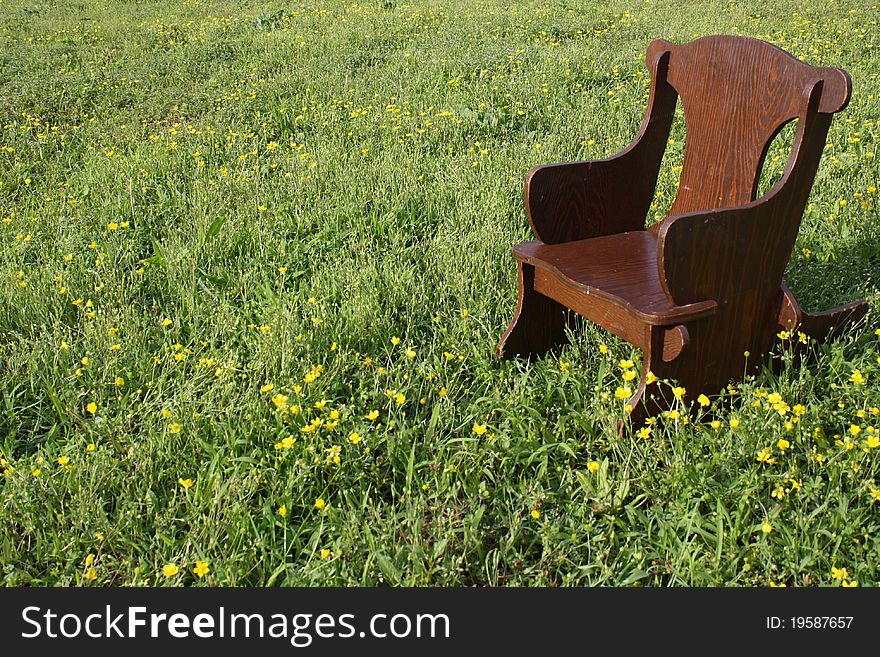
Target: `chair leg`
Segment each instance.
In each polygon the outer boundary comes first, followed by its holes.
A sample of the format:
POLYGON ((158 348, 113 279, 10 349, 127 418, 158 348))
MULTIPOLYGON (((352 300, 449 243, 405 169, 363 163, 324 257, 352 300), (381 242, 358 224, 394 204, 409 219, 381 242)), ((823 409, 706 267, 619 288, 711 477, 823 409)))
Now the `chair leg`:
MULTIPOLYGON (((669 408, 668 402, 664 399, 657 383, 647 384, 647 376, 650 372, 656 376, 664 376, 662 358, 664 343, 664 329, 660 327, 646 326, 645 330, 646 334, 643 364, 639 383, 633 395, 627 403, 630 430, 635 431, 644 426, 648 418, 657 415, 663 410, 669 408)), ((622 421, 618 424, 618 431, 622 438, 627 432, 626 422, 622 421)))
POLYGON ((712 318, 688 325, 686 335, 690 335, 685 344, 676 349, 673 342, 666 344, 670 331, 674 337, 684 326, 667 327, 659 326, 645 326, 645 346, 641 378, 635 392, 628 402, 629 423, 620 422, 619 433, 623 438, 629 432, 634 432, 646 424, 647 419, 675 408, 676 401, 671 387, 660 380, 674 381, 686 389, 685 406, 681 412, 689 412, 694 407, 690 404, 700 393, 715 394, 730 380, 742 375, 742 366, 714 361, 711 369, 705 366, 705 354, 716 353, 716 349, 728 347, 723 337, 717 337, 717 331, 713 329, 712 318), (658 381, 649 385, 647 378, 650 372, 658 381))
POLYGON ((565 307, 534 289, 535 267, 518 261, 519 273, 519 286, 518 307, 515 315, 496 348, 496 353, 500 358, 509 359, 520 357, 539 357, 567 342, 565 330, 569 320, 569 312, 565 307))
POLYGON ((739 380, 747 369, 752 372, 759 361, 763 363, 763 355, 756 361, 743 361, 736 355, 751 351, 753 360, 767 347, 756 348, 753 344, 763 344, 775 331, 784 330, 795 334, 794 346, 797 358, 807 354, 807 348, 796 340, 796 332, 800 331, 821 342, 846 330, 863 319, 868 309, 866 301, 858 301, 819 313, 804 313, 791 291, 783 284, 781 288, 782 295, 777 318, 777 328, 767 332, 766 337, 745 337, 752 341, 739 344, 731 351, 729 327, 737 322, 737 317, 732 315, 720 316, 687 325, 690 332, 690 345, 674 355, 665 354, 670 360, 664 360, 664 340, 667 328, 646 325, 644 361, 640 382, 629 403, 629 423, 621 422, 619 428, 622 435, 629 431, 637 431, 647 419, 673 407, 674 400, 668 387, 655 384, 647 385, 646 376, 649 371, 660 379, 674 380, 687 389, 687 399, 692 401, 702 392, 712 396, 730 380, 739 380), (720 354, 729 356, 721 359, 720 354))
POLYGON ((802 310, 794 295, 786 285, 782 283, 781 290, 783 296, 779 314, 778 323, 781 328, 790 332, 802 332, 808 336, 822 342, 840 334, 863 319, 867 312, 868 306, 867 302, 862 300, 852 302, 843 306, 816 313, 807 313, 802 310))
POLYGON ((847 329, 860 321, 866 315, 868 308, 867 302, 860 300, 840 307, 816 313, 804 313, 801 323, 801 332, 820 341, 824 341, 842 333, 847 329))
POLYGON ((654 414, 648 410, 649 404, 651 407, 655 406, 653 398, 650 394, 646 394, 647 388, 645 381, 645 377, 647 369, 643 368, 641 380, 635 392, 627 403, 629 424, 629 429, 625 420, 618 421, 618 432, 621 437, 626 437, 628 431, 636 431, 646 424, 646 420, 654 414))

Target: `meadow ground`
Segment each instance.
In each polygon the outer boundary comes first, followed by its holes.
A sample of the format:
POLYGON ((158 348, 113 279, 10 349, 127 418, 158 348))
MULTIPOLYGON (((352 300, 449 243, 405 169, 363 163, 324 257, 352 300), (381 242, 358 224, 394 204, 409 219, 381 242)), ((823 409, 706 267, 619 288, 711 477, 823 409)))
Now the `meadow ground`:
MULTIPOLYGON (((808 311, 866 297, 876 309, 878 258, 878 6, 854 1, 682 2, 466 1, 387 2, 105 1, 0 0, 0 561, 5 585, 377 585, 872 585, 880 581, 880 340, 875 312, 866 326, 816 351, 811 363, 747 380, 690 422, 673 407, 645 439, 617 438, 627 367, 640 354, 600 329, 585 325, 560 354, 534 363, 497 361, 492 352, 515 307, 516 281, 509 246, 530 236, 521 201, 523 175, 533 164, 612 155, 628 143, 641 123, 648 84, 642 56, 653 37, 681 42, 718 32, 768 39, 812 64, 844 67, 854 78, 853 102, 834 122, 786 279, 808 311)), ((650 220, 661 218, 674 195, 684 130, 676 122, 650 220)), ((786 161, 789 130, 769 156, 764 190, 786 161)))

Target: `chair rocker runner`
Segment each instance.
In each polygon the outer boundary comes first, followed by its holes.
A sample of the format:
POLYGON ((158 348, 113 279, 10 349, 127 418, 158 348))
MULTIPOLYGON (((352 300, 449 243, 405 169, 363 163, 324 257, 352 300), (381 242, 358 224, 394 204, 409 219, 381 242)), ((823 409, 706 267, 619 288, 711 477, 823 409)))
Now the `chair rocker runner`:
POLYGON ((681 382, 691 400, 701 393, 712 394, 762 365, 777 331, 802 332, 820 341, 864 317, 868 305, 862 300, 820 313, 805 313, 781 279, 793 248, 833 114, 847 106, 852 81, 843 69, 811 67, 771 44, 747 37, 709 36, 681 46, 657 39, 647 49, 646 63, 652 77, 646 117, 635 140, 619 154, 608 159, 539 166, 528 173, 523 194, 529 222, 537 239, 513 247, 519 270, 518 310, 496 349, 502 358, 540 356, 564 343, 572 310, 644 351, 640 382, 628 405, 634 428, 664 408, 661 390, 645 383, 647 373, 681 382), (656 225, 645 226, 678 97, 683 102, 686 142, 678 193, 668 215, 656 225), (792 152, 781 179, 766 195, 756 200, 759 177, 769 145, 784 125, 798 118, 792 152))

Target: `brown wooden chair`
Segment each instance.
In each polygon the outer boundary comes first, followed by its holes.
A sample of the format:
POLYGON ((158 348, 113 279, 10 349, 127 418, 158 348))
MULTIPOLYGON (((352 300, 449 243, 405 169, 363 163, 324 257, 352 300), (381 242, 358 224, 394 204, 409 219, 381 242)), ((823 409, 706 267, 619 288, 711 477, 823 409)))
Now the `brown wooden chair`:
POLYGON ((604 160, 537 166, 526 175, 524 201, 535 239, 512 248, 519 267, 518 311, 496 349, 501 357, 537 356, 565 343, 570 309, 645 351, 640 381, 629 403, 634 427, 664 407, 663 391, 646 383, 647 373, 681 382, 691 400, 701 393, 712 394, 764 364, 772 340, 779 330, 800 331, 819 340, 863 317, 868 307, 863 300, 821 313, 805 313, 782 281, 834 113, 847 106, 852 84, 845 70, 809 66, 769 43, 746 37, 708 36, 680 46, 661 40, 651 42, 645 59, 653 80, 645 118, 636 139, 618 155, 604 160), (686 141, 678 194, 666 218, 646 229, 645 220, 654 192, 678 97, 685 114, 686 141), (783 126, 798 118, 792 153, 780 181, 765 195, 755 200, 760 173, 770 143, 783 126))

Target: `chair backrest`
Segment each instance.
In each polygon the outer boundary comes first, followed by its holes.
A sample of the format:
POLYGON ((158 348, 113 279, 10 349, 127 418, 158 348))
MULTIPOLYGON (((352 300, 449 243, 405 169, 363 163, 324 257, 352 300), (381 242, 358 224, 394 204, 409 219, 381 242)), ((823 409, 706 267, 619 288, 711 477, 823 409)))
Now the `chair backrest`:
MULTIPOLYGON (((649 60, 668 50, 666 81, 675 91, 682 102, 685 119, 685 150, 678 193, 669 213, 673 215, 742 205, 754 200, 765 156, 772 141, 785 124, 797 117, 803 125, 813 87, 821 83, 818 112, 829 115, 845 107, 850 97, 851 81, 846 72, 840 69, 812 67, 771 44, 753 38, 732 36, 708 36, 680 46, 662 40, 653 42, 648 51, 649 60)), ((803 130, 799 129, 790 163, 804 138, 803 130)))

